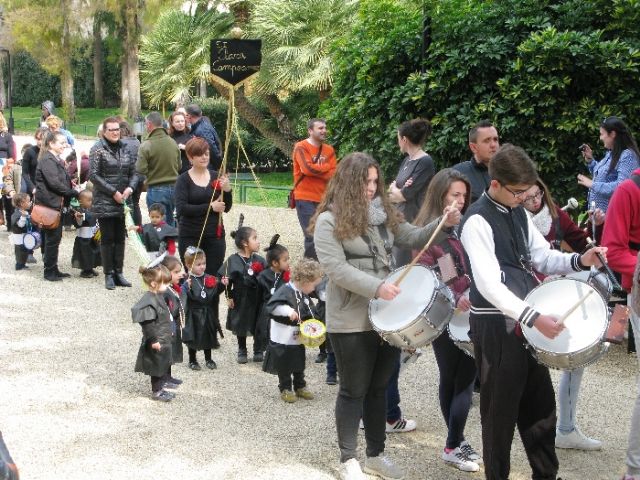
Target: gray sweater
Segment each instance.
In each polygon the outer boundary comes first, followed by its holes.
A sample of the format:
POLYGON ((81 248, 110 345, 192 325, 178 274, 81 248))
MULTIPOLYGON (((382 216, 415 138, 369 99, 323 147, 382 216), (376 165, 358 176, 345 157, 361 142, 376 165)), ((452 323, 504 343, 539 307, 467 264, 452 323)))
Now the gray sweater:
MULTIPOLYGON (((326 317, 327 331, 333 333, 348 333, 369 331, 373 329, 368 317, 368 301, 374 297, 379 286, 391 271, 386 258, 384 243, 377 227, 370 225, 367 231, 368 237, 379 253, 376 258, 377 272, 374 267, 374 260, 371 256, 369 247, 361 236, 341 241, 334 237, 335 218, 332 212, 326 211, 318 216, 314 234, 314 242, 319 261, 329 277, 327 288, 326 317)), ((439 222, 440 217, 424 227, 417 227, 405 222, 399 225, 395 236, 391 230, 387 229, 389 243, 394 246, 419 249, 425 245, 439 222)), ((441 242, 447 235, 444 229, 436 236, 435 243, 441 242)))

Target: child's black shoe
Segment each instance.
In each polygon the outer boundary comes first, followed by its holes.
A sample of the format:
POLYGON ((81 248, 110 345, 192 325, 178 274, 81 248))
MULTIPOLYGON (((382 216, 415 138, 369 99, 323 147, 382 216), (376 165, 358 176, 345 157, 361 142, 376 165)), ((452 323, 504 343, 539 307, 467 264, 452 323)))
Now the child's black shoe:
POLYGON ((161 391, 153 392, 151 398, 156 401, 168 402, 172 400, 175 396, 175 395, 171 393, 164 390, 159 390, 161 391))
POLYGON ((91 271, 83 271, 80 273, 80 277, 83 278, 93 278, 94 276, 91 271))
POLYGON ((201 370, 201 367, 197 361, 195 362, 189 362, 189 365, 188 365, 191 370, 197 371, 201 370))
POLYGON ((28 269, 28 266, 25 264, 18 264, 18 262, 15 266, 15 270, 17 271, 25 269, 28 269))
POLYGON ((206 367, 213 370, 213 369, 217 369, 217 364, 212 360, 207 360, 205 364, 206 364, 206 367))

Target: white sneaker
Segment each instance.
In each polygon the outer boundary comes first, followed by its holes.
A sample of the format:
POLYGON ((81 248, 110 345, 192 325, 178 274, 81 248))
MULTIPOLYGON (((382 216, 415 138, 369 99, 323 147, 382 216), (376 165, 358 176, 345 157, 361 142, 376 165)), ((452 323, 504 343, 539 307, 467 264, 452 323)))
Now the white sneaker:
POLYGON ((363 471, 368 474, 377 476, 387 480, 404 480, 404 472, 398 467, 387 457, 383 455, 380 455, 376 457, 367 457, 365 461, 363 471))
POLYGON ((353 458, 341 463, 339 468, 340 478, 343 480, 366 480, 366 477, 363 472, 357 459, 353 458))
POLYGON ((410 419, 401 418, 396 421, 391 423, 386 422, 386 433, 396 433, 409 432, 414 430, 418 427, 415 421, 410 419))
POLYGON ((465 439, 460 445, 460 449, 463 454, 470 460, 475 463, 479 464, 483 463, 482 457, 477 453, 469 443, 465 439))
POLYGON ((586 437, 576 426, 570 434, 563 434, 556 429, 555 448, 568 449, 593 450, 600 450, 602 447, 602 442, 598 440, 586 437))
POLYGON ((442 453, 442 458, 446 463, 456 467, 457 468, 462 471, 469 472, 477 472, 480 468, 478 464, 468 459, 465 454, 461 450, 459 446, 448 453, 444 449, 442 453))

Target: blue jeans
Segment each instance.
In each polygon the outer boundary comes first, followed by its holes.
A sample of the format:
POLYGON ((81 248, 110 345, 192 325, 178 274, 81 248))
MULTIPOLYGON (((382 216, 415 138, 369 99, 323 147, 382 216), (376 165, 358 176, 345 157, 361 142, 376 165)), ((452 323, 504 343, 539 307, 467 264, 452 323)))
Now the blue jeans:
POLYGON ((316 210, 318 203, 304 200, 296 200, 296 210, 300 225, 304 235, 304 257, 311 258, 317 260, 317 256, 314 245, 313 236, 307 233, 307 229, 310 221, 316 210))
POLYGON ((147 207, 150 208, 152 204, 159 203, 165 207, 165 220, 168 225, 175 226, 175 223, 173 214, 175 206, 174 201, 174 185, 168 185, 154 186, 148 186, 146 198, 147 207))
POLYGON ((559 432, 563 434, 569 434, 575 429, 576 409, 579 391, 584 371, 584 367, 570 371, 564 371, 561 376, 558 390, 559 410, 557 427, 559 432))

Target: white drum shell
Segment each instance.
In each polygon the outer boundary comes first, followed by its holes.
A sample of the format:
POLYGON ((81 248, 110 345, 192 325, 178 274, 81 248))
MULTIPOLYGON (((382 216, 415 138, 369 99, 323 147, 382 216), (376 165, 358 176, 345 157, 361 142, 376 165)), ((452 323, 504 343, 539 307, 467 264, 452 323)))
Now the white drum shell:
POLYGON ((585 281, 571 278, 559 278, 544 282, 529 293, 525 299, 534 309, 543 314, 560 317, 590 291, 599 295, 592 295, 565 320, 565 329, 554 339, 550 339, 541 334, 537 328, 523 327, 523 334, 533 351, 534 355, 539 362, 551 368, 563 370, 572 370, 586 366, 596 361, 607 351, 609 344, 603 340, 608 324, 609 313, 606 302, 596 289, 585 281))
POLYGON ((470 312, 455 311, 447 327, 448 333, 450 338, 456 346, 469 356, 474 357, 474 346, 468 334, 470 326, 469 318, 470 316, 470 312))
MULTIPOLYGON (((454 304, 453 297, 449 289, 439 280, 433 271, 423 265, 414 265, 400 285, 401 293, 391 301, 387 301, 380 299, 372 299, 369 303, 369 316, 372 326, 388 343, 399 348, 418 348, 428 345, 444 331, 452 314, 454 304)), ((402 267, 389 274, 385 281, 392 283, 400 276, 407 267, 402 267)))

